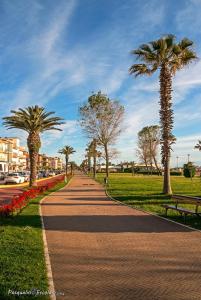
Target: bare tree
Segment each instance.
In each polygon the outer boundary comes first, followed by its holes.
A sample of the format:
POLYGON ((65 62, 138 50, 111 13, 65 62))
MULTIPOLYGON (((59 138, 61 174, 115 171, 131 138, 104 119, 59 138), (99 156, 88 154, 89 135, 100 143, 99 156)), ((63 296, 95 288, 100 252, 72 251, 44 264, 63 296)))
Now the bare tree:
POLYGON ((109 146, 115 143, 117 138, 121 132, 121 125, 123 118, 124 111, 124 107, 117 101, 109 99, 108 97, 100 92, 96 93, 98 94, 93 94, 88 98, 88 102, 79 109, 80 115, 80 123, 89 138, 95 139, 100 146, 104 148, 105 157, 106 163, 106 176, 109 177, 109 146))
POLYGON ((153 125, 145 127, 144 126, 144 131, 147 136, 149 145, 150 159, 151 165, 152 167, 152 159, 153 159, 155 166, 155 167, 160 175, 161 172, 160 169, 158 166, 157 158, 159 150, 160 140, 161 136, 160 131, 160 127, 157 125, 153 125))
POLYGON ((150 160, 150 155, 149 150, 148 143, 147 139, 144 138, 144 135, 141 134, 141 130, 138 134, 138 147, 136 151, 136 153, 139 158, 141 162, 145 164, 147 171, 149 171, 148 165, 150 160))
MULTIPOLYGON (((119 155, 120 153, 117 149, 109 147, 108 149, 108 153, 109 163, 112 159, 116 159, 119 155)), ((101 157, 105 160, 106 160, 106 156, 104 151, 101 155, 101 157)))
POLYGON ((147 126, 142 129, 138 134, 138 145, 137 154, 140 159, 143 163, 145 163, 147 170, 149 170, 148 165, 148 164, 151 165, 151 171, 152 173, 153 165, 153 161, 158 172, 160 175, 160 168, 158 167, 157 158, 160 142, 160 127, 157 125, 153 125, 151 126, 147 126))

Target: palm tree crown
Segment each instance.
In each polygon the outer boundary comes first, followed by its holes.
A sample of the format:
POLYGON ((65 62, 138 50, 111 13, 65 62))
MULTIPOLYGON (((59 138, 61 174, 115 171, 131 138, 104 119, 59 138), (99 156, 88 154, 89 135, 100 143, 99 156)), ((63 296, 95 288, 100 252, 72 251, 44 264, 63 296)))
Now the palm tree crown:
POLYGON ((59 149, 59 153, 65 155, 70 156, 68 155, 72 154, 76 152, 73 148, 74 147, 68 146, 64 146, 60 151, 59 149))
POLYGON ((196 144, 194 148, 199 150, 200 152, 201 150, 201 140, 199 140, 197 144, 196 144))
POLYGON ((23 130, 28 133, 27 144, 29 152, 30 164, 30 186, 34 185, 36 184, 37 166, 37 161, 39 150, 41 146, 40 134, 46 131, 53 130, 60 130, 62 129, 55 127, 64 123, 60 117, 49 117, 55 112, 46 112, 44 107, 34 106, 30 106, 24 109, 20 108, 18 111, 14 110, 11 110, 12 115, 7 117, 2 118, 4 120, 3 124, 9 129, 15 128, 23 130))
POLYGON ((179 43, 175 43, 175 36, 170 34, 159 39, 142 45, 136 50, 133 50, 131 53, 137 56, 137 60, 138 59, 144 63, 138 64, 133 64, 129 70, 130 74, 135 74, 135 76, 144 75, 150 75, 160 68, 165 64, 168 67, 171 74, 175 74, 177 70, 181 70, 184 66, 189 64, 193 60, 197 58, 196 53, 192 49, 193 42, 187 38, 182 39, 179 43))
POLYGON ((60 130, 61 132, 61 129, 54 126, 56 126, 65 123, 60 121, 63 120, 59 117, 48 117, 53 114, 55 113, 53 112, 47 112, 46 113, 45 108, 34 105, 36 106, 30 106, 24 109, 20 108, 18 111, 12 110, 11 109, 12 116, 6 117, 3 118, 4 122, 2 123, 9 129, 16 128, 21 129, 29 133, 31 132, 35 132, 42 133, 45 131, 52 130, 60 130))
POLYGON ((74 153, 77 152, 72 148, 74 147, 68 146, 64 146, 63 148, 58 151, 58 153, 65 155, 66 165, 65 163, 66 173, 66 177, 68 174, 68 166, 69 156, 74 153))

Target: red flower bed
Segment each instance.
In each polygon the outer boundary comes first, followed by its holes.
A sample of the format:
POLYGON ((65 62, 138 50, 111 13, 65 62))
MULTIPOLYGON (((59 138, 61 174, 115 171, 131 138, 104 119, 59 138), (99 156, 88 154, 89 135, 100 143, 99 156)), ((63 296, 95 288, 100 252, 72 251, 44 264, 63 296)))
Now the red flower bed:
POLYGON ((45 191, 49 190, 64 180, 64 175, 62 175, 55 178, 45 184, 31 188, 25 191, 21 194, 17 196, 14 196, 10 203, 2 206, 0 206, 0 216, 8 216, 13 214, 14 213, 18 213, 28 204, 29 200, 33 199, 37 196, 44 193, 45 191))

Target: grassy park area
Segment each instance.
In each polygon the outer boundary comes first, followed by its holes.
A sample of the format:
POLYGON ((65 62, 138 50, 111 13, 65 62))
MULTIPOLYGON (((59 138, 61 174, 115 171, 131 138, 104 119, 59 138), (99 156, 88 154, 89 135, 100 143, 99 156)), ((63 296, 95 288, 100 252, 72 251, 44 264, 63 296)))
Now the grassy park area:
MULTIPOLYGON (((131 206, 164 216, 165 209, 161 207, 161 204, 166 203, 173 203, 169 197, 162 194, 162 184, 163 178, 160 176, 139 176, 141 175, 132 176, 132 174, 126 173, 114 173, 110 175, 108 190, 109 193, 113 198, 131 206)), ((185 178, 181 176, 172 176, 171 179, 173 192, 174 194, 189 195, 201 197, 201 179, 198 177, 194 177, 191 182, 191 178, 185 178)), ((191 216, 187 216, 186 224, 195 228, 201 229, 201 218, 191 216)), ((169 210, 168 213, 168 217, 178 222, 184 223, 184 219, 175 211, 169 210)), ((103 181, 105 174, 98 174, 97 180, 103 184, 103 181)), ((183 207, 194 209, 194 205, 182 204, 183 207)))
MULTIPOLYGON (((25 208, 22 211, 18 216, 0 219, 0 295, 0 299, 14 299, 19 298, 14 295, 8 294, 8 290, 19 291, 30 291, 35 289, 44 292, 48 292, 48 285, 44 255, 41 222, 39 212, 39 203, 42 198, 50 193, 62 188, 66 183, 61 182, 53 188, 42 195, 30 201, 29 205, 25 208)), ((38 296, 32 295, 26 296, 20 295, 19 299, 49 299, 49 296, 38 296)))

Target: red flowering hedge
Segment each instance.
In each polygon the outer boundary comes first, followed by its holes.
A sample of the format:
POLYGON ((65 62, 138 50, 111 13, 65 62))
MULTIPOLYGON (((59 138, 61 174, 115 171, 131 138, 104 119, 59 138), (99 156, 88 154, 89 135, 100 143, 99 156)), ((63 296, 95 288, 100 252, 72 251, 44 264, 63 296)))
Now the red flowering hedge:
POLYGON ((59 183, 63 181, 65 176, 63 175, 62 175, 55 178, 48 182, 43 185, 37 186, 29 189, 23 192, 19 195, 18 196, 14 196, 10 203, 2 206, 0 206, 0 216, 2 216, 6 217, 15 213, 18 213, 28 204, 29 200, 33 199, 37 196, 44 193, 45 191, 49 190, 55 186, 59 183))

